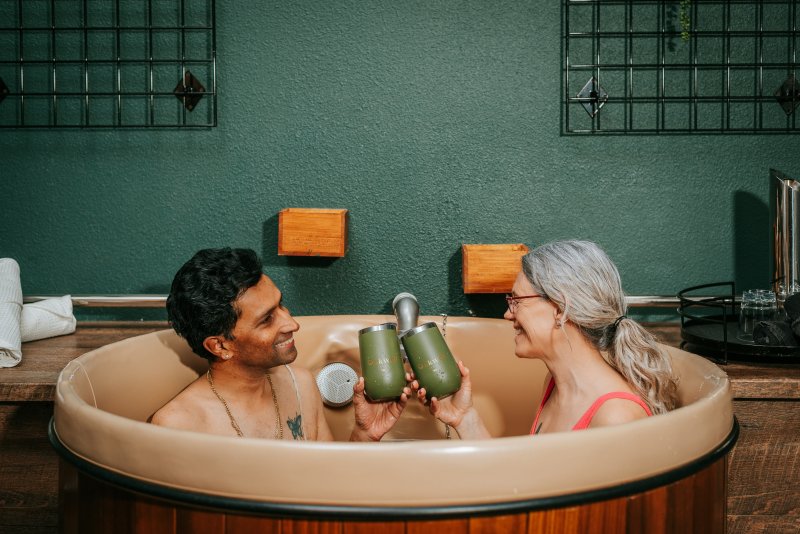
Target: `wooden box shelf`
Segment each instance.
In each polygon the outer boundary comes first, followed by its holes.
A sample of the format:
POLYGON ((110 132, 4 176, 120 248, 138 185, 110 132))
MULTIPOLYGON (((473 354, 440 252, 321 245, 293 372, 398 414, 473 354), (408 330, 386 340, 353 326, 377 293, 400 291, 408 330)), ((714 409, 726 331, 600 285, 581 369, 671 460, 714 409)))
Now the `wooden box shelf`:
POLYGON ((521 268, 521 257, 530 250, 525 244, 463 244, 462 249, 463 283, 464 294, 483 293, 510 293, 517 274, 521 268))
POLYGON ((278 254, 284 256, 303 256, 344 257, 347 249, 347 209, 293 208, 287 208, 279 211, 278 254))

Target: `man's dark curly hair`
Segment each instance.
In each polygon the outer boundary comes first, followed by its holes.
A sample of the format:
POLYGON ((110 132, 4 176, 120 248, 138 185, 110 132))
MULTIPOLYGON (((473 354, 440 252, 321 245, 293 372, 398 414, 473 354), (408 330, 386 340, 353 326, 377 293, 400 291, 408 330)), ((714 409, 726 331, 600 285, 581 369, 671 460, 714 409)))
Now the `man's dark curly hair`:
POLYGON ((210 336, 221 335, 229 339, 233 339, 232 331, 239 317, 240 312, 234 304, 237 298, 250 288, 258 283, 262 275, 262 265, 255 252, 249 249, 220 248, 200 250, 178 270, 174 278, 166 305, 169 321, 174 330, 187 341, 195 353, 211 361, 216 357, 203 346, 204 340, 210 336))

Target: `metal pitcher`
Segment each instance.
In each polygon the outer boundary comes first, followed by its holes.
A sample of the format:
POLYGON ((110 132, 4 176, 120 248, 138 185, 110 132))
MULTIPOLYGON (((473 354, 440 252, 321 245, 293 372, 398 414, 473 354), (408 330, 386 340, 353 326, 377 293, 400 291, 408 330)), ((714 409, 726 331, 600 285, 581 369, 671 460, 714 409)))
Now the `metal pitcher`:
POLYGON ((772 230, 772 284, 780 305, 787 296, 800 291, 800 182, 774 169, 770 169, 770 215, 772 230))

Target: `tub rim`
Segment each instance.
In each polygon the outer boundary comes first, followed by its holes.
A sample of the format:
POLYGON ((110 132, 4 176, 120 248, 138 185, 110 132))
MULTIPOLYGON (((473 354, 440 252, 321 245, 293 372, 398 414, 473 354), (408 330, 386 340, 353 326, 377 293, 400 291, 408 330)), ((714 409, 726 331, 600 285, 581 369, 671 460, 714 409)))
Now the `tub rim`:
MULTIPOLYGON (((197 358, 184 361, 187 346, 173 343, 174 333, 167 330, 133 338, 139 341, 119 353, 119 360, 105 358, 128 340, 91 351, 66 368, 59 379, 54 420, 55 437, 77 457, 106 471, 135 479, 141 488, 164 486, 180 493, 219 497, 219 501, 267 504, 261 508, 333 511, 329 513, 340 517, 344 510, 364 509, 364 515, 374 516, 377 509, 408 510, 432 509, 432 513, 450 510, 452 515, 462 515, 461 510, 504 510, 511 506, 531 506, 531 502, 553 503, 558 497, 582 495, 653 478, 675 472, 709 455, 730 439, 734 423, 729 378, 719 367, 701 357, 667 346, 694 378, 685 384, 701 396, 672 413, 629 423, 629 438, 620 443, 618 427, 592 429, 579 433, 599 448, 590 450, 617 450, 614 462, 597 462, 596 453, 588 454, 563 433, 543 436, 533 442, 529 436, 515 434, 490 440, 465 441, 458 447, 439 439, 409 443, 388 443, 378 449, 370 444, 267 443, 262 440, 246 439, 236 446, 246 457, 233 456, 231 469, 238 473, 252 474, 252 460, 271 450, 287 452, 287 462, 258 462, 260 477, 228 477, 220 487, 218 477, 209 479, 204 469, 198 475, 191 462, 206 462, 216 458, 219 448, 234 444, 229 437, 206 435, 200 440, 190 439, 197 447, 189 458, 175 453, 169 445, 179 432, 189 435, 189 431, 155 427, 121 410, 123 405, 97 408, 93 390, 87 389, 77 369, 90 361, 89 371, 119 370, 107 362, 119 361, 135 377, 143 354, 156 354, 165 346, 183 366, 197 358), (484 479, 484 483, 452 486, 450 475, 430 478, 421 494, 415 484, 391 482, 408 480, 408 468, 378 450, 401 451, 420 448, 421 457, 414 457, 417 467, 461 470, 465 458, 470 460, 469 481, 484 479), (579 474, 563 485, 562 454, 565 446, 575 456, 579 474), (346 467, 353 452, 360 454, 359 461, 368 468, 349 485, 330 484, 354 476, 346 467), (312 485, 289 484, 288 491, 281 481, 297 480, 295 471, 286 472, 299 464, 307 467, 312 485), (152 461, 154 452, 176 469, 173 477, 164 478, 152 461), (504 457, 490 452, 510 454, 519 462, 508 468, 495 459, 504 457), (542 458, 547 458, 543 472, 519 469, 522 464, 537 469, 542 458), (508 476, 481 478, 488 470, 500 470, 508 476), (329 457, 317 454, 320 448, 334 453, 329 457), (376 480, 368 475, 377 471, 386 475, 376 480), (537 450, 543 454, 538 460, 527 452, 537 450), (667 427, 659 423, 662 417, 673 420, 667 427), (651 446, 662 452, 653 456, 647 452, 651 446), (118 430, 130 439, 116 439, 118 430)), ((327 332, 329 317, 308 317, 310 324, 327 332)), ((326 336, 337 351, 340 338, 326 336)), ((475 318, 463 318, 468 333, 475 318)), ((116 399, 116 392, 105 392, 108 399, 116 399)), ((361 317, 345 317, 358 324, 361 317)), ((493 324, 506 321, 487 319, 493 324)), ((190 364, 185 370, 198 371, 190 364)), ((706 468, 698 477, 712 471, 706 468)), ((331 348, 325 343, 323 353, 331 348)))
POLYGON ((79 471, 99 480, 136 493, 200 508, 210 508, 263 516, 274 516, 290 518, 337 519, 406 520, 412 515, 428 519, 439 519, 469 516, 500 515, 589 504, 595 502, 637 494, 676 482, 699 472, 725 457, 737 442, 740 429, 738 420, 734 414, 731 429, 725 439, 707 453, 671 470, 610 486, 558 495, 507 501, 456 505, 414 506, 365 506, 291 503, 287 502, 272 502, 225 496, 177 488, 139 479, 96 464, 75 453, 62 443, 55 428, 55 417, 51 417, 48 427, 48 437, 51 444, 60 457, 71 464, 79 471))

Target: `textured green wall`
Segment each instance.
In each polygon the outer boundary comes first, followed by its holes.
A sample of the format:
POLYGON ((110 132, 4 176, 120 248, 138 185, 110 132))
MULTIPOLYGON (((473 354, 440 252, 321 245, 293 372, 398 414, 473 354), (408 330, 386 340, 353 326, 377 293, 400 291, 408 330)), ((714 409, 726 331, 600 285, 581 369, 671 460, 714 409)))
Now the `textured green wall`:
POLYGON ((0 130, 0 254, 20 261, 25 294, 166 293, 174 271, 199 248, 229 245, 256 248, 295 314, 387 312, 393 295, 406 290, 417 294, 424 313, 498 315, 502 307, 498 296, 464 296, 461 291, 460 244, 518 242, 534 245, 561 237, 597 240, 617 262, 628 294, 669 294, 693 284, 732 279, 748 286, 766 284, 768 278, 767 173, 772 166, 792 175, 800 174, 798 138, 784 135, 577 137, 560 135, 560 2, 418 0, 414 1, 308 0, 241 3, 217 2, 219 127, 203 131, 160 131, 0 130), (277 257, 277 212, 284 207, 329 207, 350 209, 350 250, 345 258, 334 260, 277 257))

